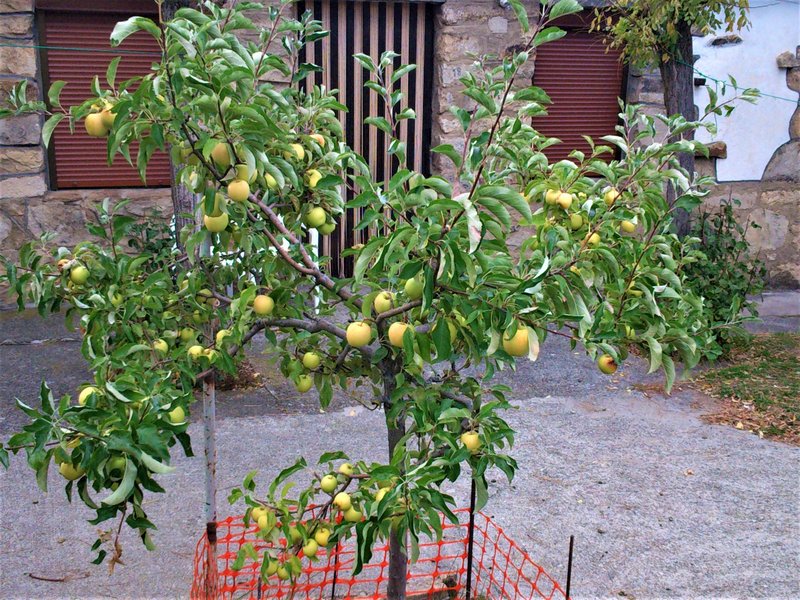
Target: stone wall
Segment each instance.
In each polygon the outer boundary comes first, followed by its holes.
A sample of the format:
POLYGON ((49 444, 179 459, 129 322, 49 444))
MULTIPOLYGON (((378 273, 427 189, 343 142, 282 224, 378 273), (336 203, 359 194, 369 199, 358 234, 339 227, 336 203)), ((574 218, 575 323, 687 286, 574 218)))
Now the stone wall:
MULTIPOLYGON (((800 104, 787 124, 790 140, 776 150, 761 179, 754 181, 736 181, 721 183, 714 187, 704 203, 704 208, 713 212, 722 200, 737 199, 742 203, 735 211, 739 221, 747 230, 746 237, 753 251, 767 265, 770 288, 800 288, 800 220, 797 208, 800 204, 800 104)), ((642 104, 649 114, 664 113, 663 87, 658 70, 649 71, 630 69, 627 84, 627 102, 642 104)), ((800 46, 794 52, 788 51, 776 57, 776 68, 786 69, 786 95, 800 93, 800 46)), ((718 162, 727 158, 727 147, 724 138, 708 143, 710 158, 696 157, 696 171, 703 175, 716 177, 718 162)), ((730 119, 743 118, 740 113, 734 112, 730 119)))
MULTIPOLYGON (((85 238, 85 223, 91 216, 96 203, 107 197, 133 199, 127 210, 135 214, 144 215, 157 208, 167 211, 171 210, 170 189, 49 190, 45 154, 41 141, 41 119, 35 115, 0 120, 0 253, 13 259, 23 243, 36 239, 46 232, 55 233, 55 244, 72 245, 85 238)), ((15 84, 24 79, 28 81, 28 94, 30 99, 42 99, 36 49, 36 35, 32 0, 0 0, 0 43, 20 45, 24 48, 0 47, 0 93, 4 99, 15 84)))
MULTIPOLYGON (((473 107, 475 103, 459 93, 464 87, 458 79, 469 70, 475 60, 469 56, 485 54, 502 55, 519 44, 522 38, 520 29, 513 12, 509 9, 501 7, 496 0, 449 0, 442 5, 438 13, 435 26, 434 75, 435 88, 433 107, 434 117, 432 139, 433 145, 450 144, 460 151, 464 145, 463 134, 457 120, 449 111, 449 106, 473 107)), ((433 155, 433 170, 447 174, 452 172, 452 163, 443 156, 433 155)), ((530 83, 533 73, 531 66, 526 66, 517 79, 530 83)), ((526 5, 532 15, 538 6, 538 2, 528 1, 526 5)))

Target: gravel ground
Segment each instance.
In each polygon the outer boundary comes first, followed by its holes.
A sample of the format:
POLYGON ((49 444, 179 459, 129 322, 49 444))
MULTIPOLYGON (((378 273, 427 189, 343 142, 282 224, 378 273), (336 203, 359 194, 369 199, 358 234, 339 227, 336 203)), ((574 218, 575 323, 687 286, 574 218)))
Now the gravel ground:
MULTIPOLYGON (((518 408, 507 415, 518 436, 514 454, 521 468, 512 485, 498 475, 486 512, 557 580, 565 580, 568 535, 576 535, 572 597, 800 598, 800 450, 729 428, 704 424, 698 418, 704 402, 687 391, 668 398, 636 392, 632 383, 650 382, 642 361, 630 360, 615 378, 602 378, 587 359, 556 339, 544 346, 540 361, 502 377, 515 383, 514 401, 518 408)), ((202 460, 176 458, 177 472, 161 478, 168 493, 149 499, 149 510, 160 528, 154 537, 158 550, 148 554, 131 534, 124 537, 124 564, 109 577, 104 568, 88 564, 94 531, 84 520, 92 514, 78 503, 68 508, 58 477, 51 473, 51 493, 42 495, 20 457, 14 458, 10 471, 0 471, 0 598, 172 598, 187 597, 194 547, 202 528, 202 460), (62 580, 51 583, 31 576, 62 580)), ((353 457, 371 459, 385 453, 382 416, 357 407, 343 394, 330 412, 321 415, 313 398, 299 397, 279 379, 268 375, 265 384, 270 388, 221 396, 218 434, 221 516, 241 512, 224 501, 228 491, 249 469, 260 469, 263 481, 301 453, 312 459, 325 450, 342 447, 353 457)), ((72 390, 84 376, 76 342, 61 341, 30 345, 31 340, 64 339, 56 321, 0 317, 0 339, 17 344, 0 346, 0 362, 5 376, 0 382, 0 431, 4 437, 22 422, 12 406, 15 395, 32 401, 43 375, 60 391, 72 390)), ((466 482, 452 490, 462 506, 466 504, 466 482)), ((199 450, 199 425, 194 424, 195 450, 199 450)))

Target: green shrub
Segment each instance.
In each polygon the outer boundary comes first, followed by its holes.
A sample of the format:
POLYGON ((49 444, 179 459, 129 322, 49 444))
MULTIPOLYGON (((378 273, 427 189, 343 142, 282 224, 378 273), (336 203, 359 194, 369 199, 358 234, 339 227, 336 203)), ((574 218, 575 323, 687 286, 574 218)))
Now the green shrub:
MULTIPOLYGON (((746 230, 736 219, 734 212, 735 207, 741 205, 737 199, 723 201, 717 210, 700 212, 693 226, 691 236, 699 239, 698 249, 703 253, 696 262, 686 265, 687 282, 699 296, 703 297, 707 321, 715 332, 702 352, 705 359, 714 360, 727 354, 733 342, 749 335, 741 326, 743 321, 758 317, 757 303, 751 299, 763 290, 767 274, 764 263, 753 252, 745 236, 746 230)), ((750 223, 750 227, 758 228, 757 223, 750 223)))

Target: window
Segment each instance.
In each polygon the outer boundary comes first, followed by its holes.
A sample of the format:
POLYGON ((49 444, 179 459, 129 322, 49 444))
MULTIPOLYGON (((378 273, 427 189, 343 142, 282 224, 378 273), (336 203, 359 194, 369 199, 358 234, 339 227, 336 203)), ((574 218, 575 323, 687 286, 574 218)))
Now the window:
POLYGON ((546 91, 552 100, 547 116, 534 118, 533 126, 544 135, 560 139, 563 143, 552 146, 544 151, 550 161, 565 159, 574 148, 589 153, 589 145, 581 136, 586 135, 597 141, 601 136, 614 134, 620 110, 617 97, 623 96, 623 69, 618 50, 608 50, 601 35, 588 32, 587 22, 592 17, 579 18, 558 25, 568 31, 566 37, 539 47, 535 65, 533 83, 546 91))
MULTIPOLYGON (((51 81, 62 80, 67 82, 61 93, 61 104, 66 107, 77 104, 91 96, 91 84, 95 75, 99 76, 101 86, 107 86, 105 79, 106 68, 114 57, 121 56, 116 79, 120 81, 149 72, 152 63, 159 60, 160 52, 156 41, 143 31, 130 36, 119 48, 111 49, 109 35, 117 22, 136 14, 152 16, 155 3, 140 1, 105 1, 98 10, 97 2, 74 0, 38 0, 37 5, 37 22, 40 45, 44 46, 40 53, 43 87, 48 90, 51 81)), ((79 123, 72 135, 66 122, 62 121, 54 132, 49 150, 50 183, 53 189, 82 188, 143 187, 137 170, 129 165, 121 155, 116 155, 112 166, 107 166, 107 146, 105 140, 90 137, 79 123)), ((169 185, 171 178, 169 159, 167 153, 156 153, 150 163, 146 174, 148 187, 169 185)), ((130 155, 135 159, 137 149, 134 144, 130 155)))

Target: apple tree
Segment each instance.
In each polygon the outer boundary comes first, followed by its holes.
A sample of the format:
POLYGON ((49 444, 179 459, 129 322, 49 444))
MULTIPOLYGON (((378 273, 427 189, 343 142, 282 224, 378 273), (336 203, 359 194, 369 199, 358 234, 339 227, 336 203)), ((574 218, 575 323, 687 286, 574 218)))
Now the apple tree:
MULTIPOLYGON (((703 145, 673 136, 702 125, 679 117, 651 117, 625 106, 617 133, 592 143, 592 152, 550 164, 542 150, 558 141, 538 134, 529 121, 546 110, 548 95, 517 77, 538 46, 565 35, 548 21, 581 9, 575 0, 544 3, 533 20, 512 0, 525 41, 500 59, 480 58, 462 80, 470 108, 451 108, 463 131, 463 144, 432 149, 452 162, 455 177, 427 176, 409 169, 399 123, 415 117, 398 87, 413 65, 398 65, 395 53, 354 58, 370 74, 366 87, 382 101, 383 110, 366 121, 392 138, 389 150, 397 165, 390 179, 381 182, 344 140, 335 90, 305 88, 304 79, 318 67, 299 62, 300 48, 327 34, 310 16, 289 17, 291 2, 268 8, 245 1, 227 9, 205 1, 198 9, 182 8, 166 23, 135 17, 118 24, 110 39, 115 46, 135 31, 148 31, 162 47, 162 58, 145 77, 115 82, 115 61, 85 103, 67 108, 59 104, 59 81, 50 89, 49 106, 25 101, 24 90, 16 89, 4 114, 48 112, 45 139, 60 120, 107 139, 110 160, 128 160, 145 179, 151 153, 170 146, 181 161, 180 181, 202 197, 195 227, 182 230, 183 249, 166 244, 135 253, 124 245, 137 232, 135 220, 105 202, 86 242, 53 250, 48 237, 24 247, 0 278, 17 296, 20 308, 32 302, 43 316, 60 311, 83 333, 82 352, 94 373, 91 385, 57 400, 43 384, 40 407, 17 401, 31 421, 0 448, 0 460, 23 449, 43 488, 52 463, 67 480, 66 490, 96 511, 95 524, 112 519, 128 523, 150 547, 152 523, 141 504, 146 493, 163 492, 156 476, 170 470, 170 449, 177 444, 192 454, 187 422, 199 383, 221 372, 234 373, 249 340, 262 334, 275 351, 280 369, 304 393, 315 389, 324 408, 337 388, 363 387, 385 415, 389 455, 386 461, 352 460, 337 450, 322 456, 312 469, 302 457, 261 490, 251 472, 229 498, 246 504, 246 516, 276 548, 259 555, 251 545, 243 548, 238 561, 258 560, 264 577, 294 578, 322 546, 355 536, 359 569, 378 539, 390 540, 389 598, 404 598, 407 556, 414 558, 419 538, 441 533, 441 513, 454 520, 447 484, 467 471, 476 484, 480 505, 487 500, 487 470, 497 468, 511 478, 518 465, 508 453, 515 434, 502 417, 507 389, 492 380, 498 369, 514 369, 518 357, 534 361, 549 336, 563 336, 585 348, 604 373, 613 373, 632 347, 649 357, 652 372, 663 368, 669 388, 676 377, 676 360, 692 366, 708 332, 700 300, 685 286, 681 268, 695 258, 689 246, 669 231, 673 210, 697 205, 708 182, 681 168, 677 154, 703 145), (352 278, 333 278, 306 235, 312 229, 329 236, 346 207, 364 210, 360 226, 374 232, 364 246, 351 249, 355 267, 352 278), (517 225, 529 234, 519 248, 509 246, 509 235, 517 225), (271 23, 262 30, 249 18, 253 11, 266 11, 271 23), (679 200, 671 207, 663 195, 667 183, 679 190, 679 200), (306 488, 291 494, 288 480, 299 481, 308 470, 306 488), (268 83, 277 73, 287 84, 268 83)), ((110 560, 118 562, 121 548, 114 538, 110 560)), ((107 554, 98 539, 98 563, 107 554)))

